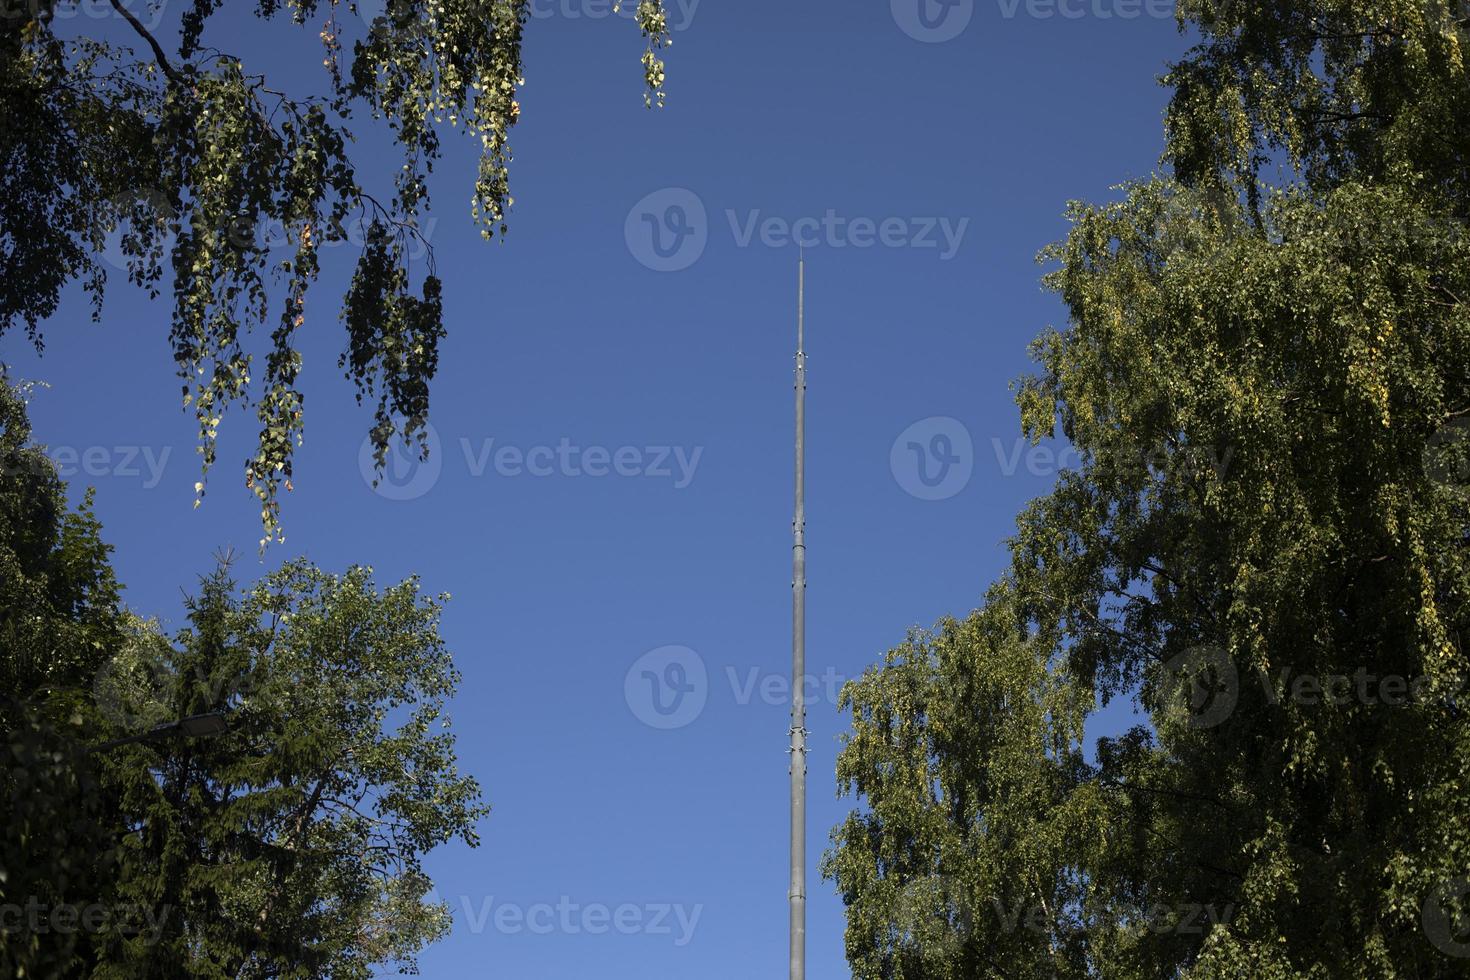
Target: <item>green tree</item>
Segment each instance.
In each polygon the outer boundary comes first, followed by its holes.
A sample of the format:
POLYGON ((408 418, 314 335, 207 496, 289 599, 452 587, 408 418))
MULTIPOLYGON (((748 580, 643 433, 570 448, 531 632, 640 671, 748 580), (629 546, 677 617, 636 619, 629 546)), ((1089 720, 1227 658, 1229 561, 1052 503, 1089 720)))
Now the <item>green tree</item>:
POLYGON ((1470 603, 1470 170, 1470 84, 1462 57, 1470 23, 1448 3, 1289 2, 1274 4, 1180 4, 1203 42, 1165 77, 1175 87, 1165 127, 1171 176, 1127 187, 1119 204, 1071 207, 1072 234, 1045 254, 1070 324, 1036 341, 1040 372, 1018 388, 1024 430, 1033 440, 1059 434, 1077 446, 1083 462, 1019 517, 1011 570, 984 611, 915 645, 850 689, 855 725, 839 763, 839 778, 868 801, 838 832, 827 865, 850 907, 848 951, 858 977, 1430 977, 1470 975, 1454 926, 1466 909, 1459 885, 1470 870, 1470 721, 1464 709, 1470 603), (1030 709, 1019 735, 977 721, 1059 691, 1072 706, 1135 696, 1151 724, 1099 744, 1092 765, 1080 765, 1081 727, 1068 714, 1030 709), (889 899, 941 881, 964 910, 954 956, 927 957, 889 899), (1019 888, 1041 912, 1034 929, 980 914, 1019 888), (980 696, 993 673, 1020 658, 1007 700, 980 696), (1014 801, 1037 784, 1050 792, 1016 818, 1014 801), (1004 643, 983 627, 997 618, 1010 626, 1004 643), (1288 177, 1274 186, 1261 178, 1274 161, 1288 177))
POLYGON ((459 773, 444 706, 459 677, 437 629, 441 600, 422 596, 414 579, 378 592, 365 567, 334 577, 297 560, 239 596, 224 568, 207 579, 189 609, 190 625, 171 641, 141 623, 131 645, 133 661, 154 678, 145 703, 103 700, 104 714, 136 724, 154 702, 172 719, 218 710, 229 711, 229 731, 212 739, 141 743, 106 754, 106 776, 120 787, 120 812, 127 827, 114 899, 121 907, 151 910, 155 927, 128 938, 114 934, 95 971, 99 977, 368 977, 377 965, 413 971, 416 952, 449 930, 448 908, 426 897, 433 885, 421 867, 424 853, 455 838, 475 846, 478 822, 486 814, 476 781, 459 773))
MULTIPOLYGON (((280 537, 278 490, 290 486, 292 454, 302 434, 301 356, 296 345, 323 245, 347 239, 349 220, 365 222, 364 244, 340 311, 348 335, 340 363, 362 399, 376 401, 372 438, 380 468, 398 432, 427 451, 424 428, 442 334, 441 287, 431 256, 424 271, 411 268, 411 251, 424 242, 420 227, 443 125, 461 129, 481 145, 471 213, 486 238, 504 232, 509 192, 510 130, 518 118, 522 35, 530 0, 392 0, 355 38, 356 0, 255 0, 256 17, 319 34, 327 94, 289 94, 270 87, 267 75, 227 50, 229 41, 210 29, 222 0, 188 0, 175 43, 156 36, 117 0, 112 7, 137 36, 144 53, 87 38, 65 39, 52 30, 58 0, 0 0, 0 265, 0 334, 22 323, 36 344, 67 283, 81 282, 100 317, 107 269, 99 260, 108 234, 119 229, 130 280, 156 294, 170 271, 173 306, 170 338, 187 405, 195 412, 205 475, 213 465, 220 418, 231 403, 253 404, 261 428, 256 452, 245 464, 245 479, 260 499, 265 538, 280 537), (360 175, 349 152, 349 120, 359 110, 387 126, 403 155, 391 178, 392 195, 373 196, 373 174, 360 175), (293 252, 281 262, 257 231, 268 224, 287 229, 293 252), (250 331, 270 331, 263 367, 255 365, 250 331)), ((647 103, 662 101, 667 22, 660 0, 637 0, 636 17, 647 44, 643 59, 647 103)))
POLYGON ((412 970, 416 953, 448 930, 447 908, 431 900, 422 856, 451 839, 477 844, 477 824, 487 811, 474 780, 459 773, 444 707, 459 678, 437 629, 443 599, 423 596, 415 579, 378 591, 365 567, 335 577, 296 560, 240 594, 223 569, 206 579, 189 608, 189 626, 173 639, 121 608, 106 546, 89 508, 68 509, 63 484, 31 435, 21 390, 0 385, 0 755, 0 975, 22 977, 367 977, 379 965, 412 970), (210 740, 171 739, 89 751, 110 739, 140 734, 164 722, 215 710, 228 712, 229 733, 210 740))
MULTIPOLYGON (((108 827, 106 795, 86 761, 83 744, 92 676, 114 652, 123 629, 116 582, 88 498, 79 509, 67 508, 62 483, 40 449, 32 444, 24 391, 0 373, 0 734, 0 903, 28 918, 62 905, 83 907, 108 887, 114 838, 108 827)), ((43 935, 7 914, 0 930, 0 974, 19 977, 63 975, 94 955, 87 934, 51 932, 43 935)))

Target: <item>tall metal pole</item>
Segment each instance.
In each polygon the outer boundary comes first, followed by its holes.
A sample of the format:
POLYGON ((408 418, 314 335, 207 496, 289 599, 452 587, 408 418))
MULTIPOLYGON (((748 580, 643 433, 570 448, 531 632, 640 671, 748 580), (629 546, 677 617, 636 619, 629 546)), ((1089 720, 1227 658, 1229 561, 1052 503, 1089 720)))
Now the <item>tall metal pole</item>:
POLYGON ((790 736, 791 821, 790 912, 790 980, 805 980, 806 877, 806 741, 804 692, 805 670, 805 595, 806 584, 804 530, 804 412, 806 381, 804 343, 804 257, 798 265, 797 342, 795 373, 795 505, 793 527, 793 607, 792 706, 790 736))

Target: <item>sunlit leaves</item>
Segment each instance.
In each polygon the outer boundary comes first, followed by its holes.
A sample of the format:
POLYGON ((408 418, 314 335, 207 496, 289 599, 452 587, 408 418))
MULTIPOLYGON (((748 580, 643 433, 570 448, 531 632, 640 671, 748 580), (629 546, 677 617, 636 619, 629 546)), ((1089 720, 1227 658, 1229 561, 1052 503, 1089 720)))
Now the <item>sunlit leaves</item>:
MULTIPOLYGON (((520 113, 522 30, 529 15, 527 0, 392 0, 367 24, 355 5, 334 0, 256 0, 256 16, 313 30, 321 40, 327 89, 321 97, 275 90, 267 66, 245 64, 209 35, 219 0, 192 0, 182 12, 180 44, 172 53, 138 23, 137 52, 54 35, 51 1, 6 0, 0 58, 0 151, 7 177, 0 185, 0 253, 8 273, 0 287, 0 331, 22 322, 39 345, 41 322, 55 311, 62 287, 78 278, 92 294, 99 317, 108 262, 154 292, 172 272, 173 312, 170 337, 186 404, 196 415, 202 469, 212 469, 222 420, 231 404, 253 404, 260 427, 255 450, 245 464, 246 482, 259 499, 265 541, 281 537, 279 489, 290 488, 293 455, 303 436, 298 333, 319 305, 308 302, 322 247, 350 241, 363 250, 342 315, 350 330, 343 366, 360 392, 377 392, 372 442, 380 464, 396 437, 415 438, 426 419, 441 314, 431 246, 419 233, 443 130, 460 130, 474 140, 480 159, 469 211, 487 238, 504 233, 511 204, 509 134, 520 113), (363 109, 391 129, 402 156, 388 173, 361 170, 349 152, 348 118, 363 109), (283 258, 268 229, 283 229, 290 252, 283 258), (380 200, 369 189, 391 175, 392 194, 380 200), (261 370, 254 335, 270 332, 261 370), (415 265, 406 238, 420 246, 428 261, 415 265), (348 225, 373 229, 357 242, 348 225)), ((659 0, 639 0, 635 18, 646 44, 643 68, 649 99, 662 100, 663 63, 656 53, 670 42, 659 0)))
POLYGON ((1423 909, 1470 861, 1470 805, 1464 792, 1470 721, 1463 711, 1470 608, 1470 210, 1463 16, 1442 3, 1181 3, 1181 14, 1203 30, 1203 44, 1169 74, 1168 176, 1124 187, 1116 204, 1070 206, 1071 234, 1043 255, 1069 321, 1034 344, 1040 371, 1018 385, 1023 430, 1032 438, 1065 437, 1082 461, 1020 515, 1007 579, 978 614, 908 643, 852 688, 853 731, 839 760, 839 781, 866 803, 839 830, 828 866, 849 905, 848 955, 859 977, 1411 977, 1451 975, 1460 965, 1425 934, 1423 909), (1069 690, 1080 711, 1115 698, 1133 699, 1149 723, 1098 744, 1095 764, 1063 768, 1068 742, 1043 752, 1065 717, 1033 708, 1045 690, 1069 690), (916 927, 912 896, 941 893, 1007 897, 1022 888, 1046 907, 1034 928, 971 914, 924 940, 952 902, 937 903, 916 927), (1202 907, 1220 917, 1189 930, 1181 913, 1202 907), (1054 790, 1016 811, 1026 785, 1054 790), (1014 622, 1011 640, 985 634, 996 622, 1014 622), (1386 677, 1417 693, 1398 701, 1386 677))

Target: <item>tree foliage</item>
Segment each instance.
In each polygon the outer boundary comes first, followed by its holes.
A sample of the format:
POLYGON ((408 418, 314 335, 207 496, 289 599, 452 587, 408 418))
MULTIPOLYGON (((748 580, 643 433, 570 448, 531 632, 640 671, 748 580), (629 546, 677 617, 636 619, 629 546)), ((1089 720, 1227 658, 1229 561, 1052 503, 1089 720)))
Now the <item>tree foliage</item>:
POLYGON ((416 952, 448 931, 447 909, 425 898, 431 886, 421 855, 451 839, 477 844, 476 824, 485 813, 476 781, 459 773, 444 706, 459 677, 437 631, 440 601, 423 596, 413 579, 379 592, 365 567, 334 577, 299 561, 287 564, 240 597, 223 569, 206 580, 189 610, 190 625, 170 642, 148 624, 140 624, 119 670, 153 678, 141 691, 147 700, 104 701, 104 709, 117 721, 147 717, 156 705, 170 719, 227 709, 228 733, 209 740, 139 744, 107 754, 108 771, 121 787, 121 810, 136 831, 122 849, 123 880, 116 895, 123 904, 169 911, 157 938, 110 950, 108 964, 126 975, 197 977, 368 977, 377 964, 412 970, 416 952))
MULTIPOLYGON (((253 404, 260 427, 256 452, 245 464, 245 480, 260 499, 265 537, 280 537, 278 489, 290 487, 292 451, 302 438, 303 397, 296 380, 303 364, 297 345, 323 245, 347 240, 349 220, 365 225, 360 257, 340 312, 348 333, 340 365, 376 413, 371 435, 380 468, 394 437, 416 440, 425 453, 424 427, 443 329, 440 284, 430 255, 425 271, 410 267, 415 246, 429 247, 420 230, 443 125, 461 129, 481 146, 470 211, 486 238, 503 231, 509 206, 510 130, 518 118, 522 35, 530 0, 470 0, 448 4, 391 0, 362 33, 355 0, 255 0, 256 17, 318 32, 326 81, 325 95, 291 94, 271 88, 267 75, 228 51, 212 25, 222 0, 188 0, 174 42, 156 37, 119 2, 113 8, 137 36, 144 53, 88 38, 63 38, 54 29, 57 0, 0 0, 0 265, 0 333, 22 324, 39 346, 43 321, 55 311, 64 287, 79 280, 100 315, 107 273, 102 258, 109 233, 122 229, 119 245, 131 281, 155 293, 172 288, 171 342, 185 401, 195 414, 205 475, 215 461, 218 427, 229 404, 253 404), (354 112, 387 126, 403 156, 383 201, 368 190, 389 175, 360 174, 349 150, 354 112), (291 253, 282 261, 259 230, 285 228, 291 253), (270 332, 263 365, 257 365, 251 331, 270 332)), ((639 0, 635 16, 647 43, 643 62, 648 104, 662 101, 667 22, 660 0, 639 0)))
POLYGON ((1204 40, 1166 79, 1175 88, 1167 119, 1169 176, 1130 186, 1118 204, 1071 206, 1072 234, 1045 254, 1070 323, 1037 339, 1039 372, 1018 387, 1024 431, 1034 440, 1058 434, 1075 444, 1083 462, 1019 517, 1011 570, 979 613, 911 641, 847 692, 855 723, 839 762, 839 780, 868 801, 837 832, 828 867, 849 905, 848 952, 858 977, 1430 977, 1467 975, 1459 923, 1470 864, 1470 720, 1464 712, 1470 598, 1470 189, 1465 184, 1470 88, 1461 56, 1470 25, 1444 3, 1181 4, 1204 40), (1134 697, 1150 723, 1099 744, 1085 764, 1080 713, 1116 697, 1134 697), (947 899, 920 905, 918 923, 949 938, 939 953, 911 923, 914 893, 947 899), (1287 168, 1284 184, 1262 179, 1273 159, 1287 168))
POLYGON ((302 561, 290 562, 242 593, 222 568, 204 581, 188 608, 188 625, 174 637, 122 608, 99 527, 88 508, 69 510, 55 472, 31 437, 19 390, 0 383, 0 758, 0 975, 23 977, 367 977, 383 965, 412 972, 418 951, 448 931, 448 910, 432 899, 422 856, 451 839, 474 845, 485 809, 476 780, 459 773, 445 709, 459 678, 437 627, 444 598, 423 596, 415 579, 379 590, 366 567, 331 576, 302 561), (227 712, 229 731, 210 740, 156 739, 99 750, 99 746, 210 710, 227 712))

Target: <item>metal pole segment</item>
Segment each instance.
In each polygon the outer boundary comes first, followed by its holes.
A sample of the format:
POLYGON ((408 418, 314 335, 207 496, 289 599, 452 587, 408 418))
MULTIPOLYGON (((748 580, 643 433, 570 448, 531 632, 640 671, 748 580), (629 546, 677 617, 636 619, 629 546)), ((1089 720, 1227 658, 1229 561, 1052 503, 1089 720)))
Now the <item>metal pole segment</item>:
POLYGON ((790 736, 791 819, 790 914, 790 980, 805 980, 806 868, 806 740, 804 690, 805 668, 805 589, 804 496, 805 392, 806 386, 804 340, 804 257, 798 264, 797 342, 795 374, 795 513, 793 524, 793 611, 792 706, 790 736))

